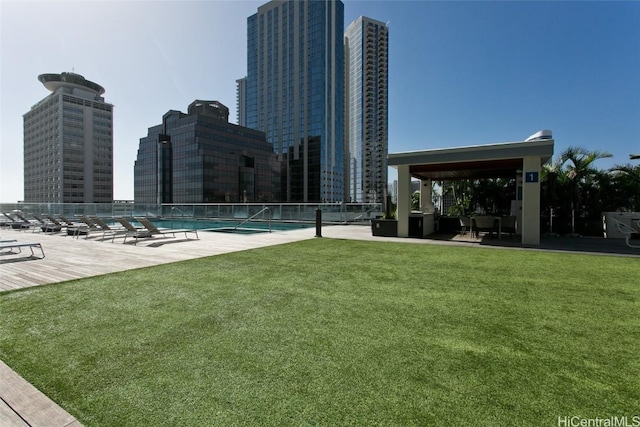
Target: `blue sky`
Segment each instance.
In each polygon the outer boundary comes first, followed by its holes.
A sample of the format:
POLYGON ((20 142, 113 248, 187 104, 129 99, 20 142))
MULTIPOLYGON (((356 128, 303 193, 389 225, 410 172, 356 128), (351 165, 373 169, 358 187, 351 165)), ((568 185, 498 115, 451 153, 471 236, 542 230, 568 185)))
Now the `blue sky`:
MULTIPOLYGON (((397 152, 522 140, 540 129, 553 130, 556 154, 570 145, 611 152, 615 157, 597 162, 600 168, 629 162, 629 154, 640 152, 640 2, 512 1, 373 1, 345 0, 345 26, 362 14, 390 24, 389 152, 397 152)), ((49 93, 37 79, 38 74, 73 71, 105 87, 105 100, 114 105, 114 198, 133 199, 133 167, 140 138, 170 109, 185 110, 194 99, 216 99, 229 107, 235 123, 235 79, 246 75, 246 20, 264 1, 51 1, 37 2, 0 0, 0 202, 12 202, 23 199, 22 115, 49 93)))

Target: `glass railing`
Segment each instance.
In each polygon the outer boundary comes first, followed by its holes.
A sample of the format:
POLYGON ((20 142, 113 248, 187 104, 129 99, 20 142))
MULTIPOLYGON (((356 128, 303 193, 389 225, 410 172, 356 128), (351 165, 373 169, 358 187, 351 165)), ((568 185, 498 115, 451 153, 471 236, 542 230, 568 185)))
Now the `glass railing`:
POLYGON ((9 213, 14 210, 19 210, 27 214, 47 214, 57 216, 73 217, 80 215, 98 216, 103 218, 122 217, 129 218, 139 216, 160 218, 203 219, 246 219, 258 214, 256 219, 271 219, 277 221, 315 221, 317 208, 322 211, 322 220, 326 223, 352 223, 367 222, 382 215, 382 204, 374 203, 291 204, 287 203, 277 204, 261 204, 257 203, 235 204, 167 204, 103 203, 89 204, 21 203, 0 203, 0 212, 9 213))

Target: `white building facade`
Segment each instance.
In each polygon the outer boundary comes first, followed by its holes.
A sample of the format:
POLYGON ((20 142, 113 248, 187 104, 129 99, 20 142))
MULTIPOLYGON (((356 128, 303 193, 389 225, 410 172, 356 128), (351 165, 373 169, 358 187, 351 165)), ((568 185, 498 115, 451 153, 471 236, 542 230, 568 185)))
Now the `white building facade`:
POLYGON ((32 107, 23 117, 24 123, 24 201, 39 203, 113 203, 113 105, 106 103, 102 95, 105 91, 103 87, 75 73, 62 73, 60 74, 42 74, 38 78, 52 93, 32 107))

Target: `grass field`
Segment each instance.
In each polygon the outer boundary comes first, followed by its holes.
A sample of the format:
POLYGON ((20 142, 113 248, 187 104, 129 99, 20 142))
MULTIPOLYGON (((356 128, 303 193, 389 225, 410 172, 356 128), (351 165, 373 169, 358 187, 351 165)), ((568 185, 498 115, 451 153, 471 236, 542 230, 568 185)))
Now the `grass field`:
POLYGON ((640 413, 640 261, 632 258, 422 245, 314 239, 309 241, 177 263, 0 294, 0 358, 87 426, 379 425, 384 426, 479 425, 558 426, 558 417, 631 417, 640 413))

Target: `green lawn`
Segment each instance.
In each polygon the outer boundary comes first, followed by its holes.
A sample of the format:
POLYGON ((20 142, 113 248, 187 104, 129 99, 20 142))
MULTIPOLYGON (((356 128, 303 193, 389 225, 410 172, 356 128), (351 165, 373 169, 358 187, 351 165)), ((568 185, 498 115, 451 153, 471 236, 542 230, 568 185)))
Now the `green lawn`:
POLYGON ((177 263, 0 294, 0 358, 88 426, 377 425, 479 425, 558 426, 558 417, 577 416, 585 418, 638 415, 640 406, 640 260, 631 258, 424 245, 315 239, 309 241, 177 263))

